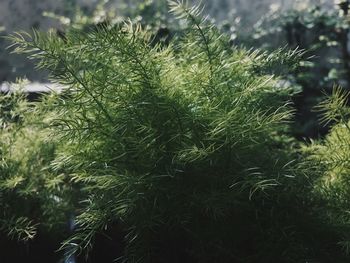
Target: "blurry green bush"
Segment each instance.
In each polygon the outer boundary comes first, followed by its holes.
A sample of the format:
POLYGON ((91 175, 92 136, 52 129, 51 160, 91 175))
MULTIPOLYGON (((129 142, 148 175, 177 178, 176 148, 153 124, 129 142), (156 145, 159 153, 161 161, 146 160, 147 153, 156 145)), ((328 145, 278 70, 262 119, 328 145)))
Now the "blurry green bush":
POLYGON ((335 88, 331 96, 318 105, 318 109, 323 112, 323 119, 324 123, 331 123, 331 128, 330 133, 321 141, 314 141, 309 145, 302 148, 307 160, 305 163, 310 175, 313 173, 316 178, 312 195, 317 204, 317 213, 338 232, 341 238, 338 242, 349 256, 350 250, 349 221, 350 223, 349 212, 350 203, 349 195, 350 191, 349 176, 350 148, 350 124, 349 120, 350 114, 350 108, 348 104, 349 93, 339 88, 335 88))
MULTIPOLYGON (((72 211, 70 199, 68 194, 73 193, 66 174, 61 171, 53 172, 49 165, 54 159, 58 141, 49 135, 50 131, 49 123, 53 112, 47 108, 47 102, 45 108, 41 108, 41 103, 29 103, 26 99, 22 89, 25 83, 21 82, 9 93, 0 95, 0 232, 7 233, 8 239, 2 235, 0 242, 1 248, 0 261, 5 262, 15 261, 20 257, 27 262, 31 262, 29 258, 19 254, 26 251, 20 244, 16 249, 16 254, 8 248, 12 245, 11 240, 31 241, 38 235, 35 241, 37 243, 40 238, 42 246, 49 246, 53 243, 59 244, 62 239, 68 235, 67 218, 68 212, 72 211)), ((45 259, 59 258, 55 255, 53 246, 52 251, 45 251, 45 259)))

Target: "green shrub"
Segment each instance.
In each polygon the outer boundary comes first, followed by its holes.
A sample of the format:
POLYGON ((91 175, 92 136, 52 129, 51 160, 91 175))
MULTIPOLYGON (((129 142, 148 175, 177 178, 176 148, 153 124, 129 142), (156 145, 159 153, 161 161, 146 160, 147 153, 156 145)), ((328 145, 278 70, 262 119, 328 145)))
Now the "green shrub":
POLYGON ((126 242, 125 253, 121 259, 130 262, 299 262, 316 260, 324 262, 342 257, 328 252, 327 247, 332 240, 321 230, 323 225, 312 217, 308 195, 311 186, 293 162, 297 159, 295 142, 288 134, 291 111, 289 100, 292 90, 281 86, 278 79, 269 74, 271 65, 300 56, 299 52, 264 54, 231 47, 229 39, 201 17, 199 7, 190 8, 180 3, 170 2, 172 12, 188 23, 185 35, 166 46, 151 44, 150 34, 139 25, 126 22, 122 25, 99 27, 86 32, 69 30, 63 40, 52 33, 45 34, 34 32, 33 36, 24 33, 12 36, 16 52, 27 53, 31 58, 39 59, 38 67, 51 71, 52 80, 67 86, 59 97, 48 104, 49 124, 49 136, 59 143, 48 168, 51 172, 47 180, 55 182, 63 170, 71 185, 57 205, 68 203, 75 206, 69 211, 76 216, 76 233, 63 243, 63 249, 69 249, 72 253, 91 248, 97 233, 110 234, 117 223, 124 229, 126 242), (71 194, 80 202, 70 199, 71 194))
POLYGON ((348 255, 350 246, 349 225, 350 220, 349 215, 350 200, 349 195, 350 191, 349 176, 350 146, 350 125, 349 121, 350 113, 350 109, 348 105, 347 106, 349 93, 343 91, 339 88, 335 88, 331 97, 324 101, 319 105, 319 109, 323 112, 323 121, 332 125, 330 132, 323 141, 316 141, 303 148, 308 160, 306 163, 309 167, 310 175, 313 169, 316 178, 313 191, 313 197, 318 203, 318 215, 338 232, 339 236, 338 245, 342 246, 348 255))
POLYGON ((4 231, 12 238, 23 240, 33 239, 38 229, 62 232, 62 228, 66 223, 67 204, 62 198, 69 187, 64 183, 66 175, 54 173, 49 165, 55 156, 55 151, 58 144, 56 140, 50 137, 48 124, 51 117, 47 110, 39 111, 39 105, 35 105, 26 101, 24 93, 18 90, 0 95, 0 192, 0 230, 4 231))

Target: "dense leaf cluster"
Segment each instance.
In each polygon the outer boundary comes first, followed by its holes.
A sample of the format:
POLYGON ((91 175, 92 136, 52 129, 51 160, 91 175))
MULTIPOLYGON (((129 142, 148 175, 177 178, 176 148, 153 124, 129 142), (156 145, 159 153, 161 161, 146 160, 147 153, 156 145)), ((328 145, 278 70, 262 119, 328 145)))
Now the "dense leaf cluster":
POLYGON ((0 201, 0 228, 8 232, 11 237, 26 240, 32 239, 35 235, 38 227, 52 231, 62 231, 66 223, 67 201, 62 199, 70 187, 64 183, 66 179, 64 174, 54 173, 48 164, 54 159, 57 140, 51 137, 48 125, 50 118, 50 113, 26 101, 24 93, 20 91, 21 83, 17 90, 0 96, 1 107, 0 132, 0 201))
MULTIPOLYGON (((281 80, 271 74, 276 65, 297 61, 302 53, 295 51, 285 53, 281 50, 271 54, 248 51, 232 47, 228 38, 202 17, 200 8, 170 1, 171 12, 186 23, 185 32, 168 45, 154 44, 152 34, 139 25, 127 21, 123 24, 99 26, 86 32, 72 29, 62 39, 54 33, 43 34, 35 31, 33 36, 23 33, 12 36, 16 52, 25 53, 38 61, 38 67, 49 70, 53 81, 67 86, 63 91, 32 105, 19 98, 9 108, 2 102, 1 144, 0 209, 1 231, 25 239, 33 238, 36 227, 50 228, 63 226, 62 221, 75 217, 75 232, 63 242, 61 250, 71 254, 90 250, 99 234, 107 235, 114 241, 116 231, 124 238, 124 242, 116 245, 123 248, 119 261, 130 262, 300 262, 308 261, 327 262, 346 262, 336 244, 338 235, 318 212, 314 176, 309 176, 315 164, 312 158, 305 163, 296 152, 298 146, 289 135, 289 122, 292 111, 288 101, 293 90, 281 85, 281 80), (30 210, 20 209, 19 203, 30 210)), ((7 94, 1 99, 10 103, 16 94, 7 94)))
POLYGON ((303 148, 307 160, 306 165, 313 168, 313 172, 316 176, 317 180, 315 182, 313 192, 313 196, 320 204, 323 209, 318 209, 322 217, 340 233, 341 240, 339 240, 339 244, 343 246, 347 254, 349 254, 349 237, 349 193, 350 189, 349 180, 349 171, 350 151, 349 147, 350 143, 350 128, 349 124, 350 108, 347 106, 349 93, 342 91, 339 87, 334 89, 332 96, 320 104, 319 108, 323 113, 323 121, 333 124, 330 133, 321 141, 314 141, 308 146, 303 148))

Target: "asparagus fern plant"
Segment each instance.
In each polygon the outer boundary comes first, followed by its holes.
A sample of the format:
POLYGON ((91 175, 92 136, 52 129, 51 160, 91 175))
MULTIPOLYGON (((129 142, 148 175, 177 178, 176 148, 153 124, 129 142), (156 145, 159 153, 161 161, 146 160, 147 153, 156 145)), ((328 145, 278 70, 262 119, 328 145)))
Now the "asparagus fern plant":
MULTIPOLYGON (((185 33, 167 46, 151 44, 151 34, 140 26, 127 21, 122 25, 99 27, 87 32, 70 30, 62 40, 53 33, 16 34, 12 37, 15 52, 24 53, 39 61, 37 67, 49 70, 53 81, 67 86, 57 99, 47 104, 50 112, 48 135, 60 143, 46 166, 51 174, 43 177, 51 185, 60 180, 69 192, 58 199, 51 191, 48 196, 41 192, 40 196, 55 199, 57 206, 67 203, 76 219, 76 232, 62 244, 74 254, 92 247, 97 233, 109 234, 112 227, 119 224, 125 232, 125 252, 120 259, 126 262, 258 262, 295 262, 306 259, 311 245, 303 240, 295 221, 304 211, 303 192, 294 162, 294 142, 288 135, 288 122, 292 112, 289 103, 290 89, 280 87, 278 78, 268 73, 273 57, 275 62, 296 57, 297 53, 263 55, 230 46, 228 37, 222 34, 202 16, 200 6, 191 7, 181 2, 169 1, 171 12, 188 24, 185 33), (65 180, 59 177, 63 170, 65 180)), ((28 174, 28 180, 32 181, 32 174, 28 174)), ((63 195, 60 187, 57 196, 63 195)), ((41 186, 48 191, 53 189, 41 186)))
POLYGON ((349 172, 350 150, 349 146, 350 134, 350 125, 349 121, 350 113, 350 109, 348 103, 349 93, 337 86, 330 97, 318 105, 318 110, 322 112, 322 116, 321 120, 326 124, 332 126, 329 134, 321 141, 314 141, 309 145, 304 147, 304 151, 307 157, 307 165, 313 169, 316 178, 313 191, 313 198, 322 204, 318 206, 319 217, 320 216, 335 228, 339 234, 338 246, 343 247, 344 251, 349 255, 350 247, 349 224, 349 216, 348 212, 349 206, 349 193, 350 189, 349 180, 349 172))
POLYGON ((38 230, 61 231, 66 223, 66 211, 68 211, 68 204, 63 198, 69 187, 65 182, 65 175, 53 172, 49 165, 54 158, 58 143, 55 139, 50 137, 48 124, 51 114, 45 109, 40 110, 40 106, 26 101, 24 93, 18 89, 23 85, 19 84, 19 88, 6 94, 0 96, 1 111, 0 128, 0 200, 0 230, 7 232, 10 237, 26 241, 34 238, 38 230))

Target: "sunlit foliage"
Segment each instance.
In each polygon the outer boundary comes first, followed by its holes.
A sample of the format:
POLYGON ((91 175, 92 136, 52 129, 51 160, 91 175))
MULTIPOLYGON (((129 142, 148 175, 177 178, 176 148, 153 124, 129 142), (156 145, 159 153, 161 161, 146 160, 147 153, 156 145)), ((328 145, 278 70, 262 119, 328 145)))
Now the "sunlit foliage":
MULTIPOLYGON (((44 154, 48 160, 40 166, 40 178, 46 183, 34 182, 35 186, 49 192, 40 191, 38 196, 51 201, 58 207, 70 207, 69 214, 75 217, 76 231, 63 244, 62 249, 76 253, 93 248, 96 233, 109 234, 115 225, 119 225, 125 233, 125 252, 119 260, 130 262, 301 262, 329 258, 323 246, 328 246, 328 239, 316 242, 323 233, 313 221, 308 192, 312 187, 307 177, 299 169, 296 143, 289 135, 289 122, 292 112, 289 100, 292 90, 281 86, 272 69, 287 63, 297 62, 302 52, 296 51, 284 52, 280 50, 271 54, 254 52, 232 47, 227 36, 221 34, 218 29, 202 16, 200 6, 190 7, 183 3, 169 1, 171 12, 186 25, 185 33, 167 45, 154 44, 151 33, 138 24, 128 22, 91 28, 88 32, 71 29, 62 39, 54 33, 16 34, 12 36, 14 50, 39 60, 38 67, 49 70, 53 81, 67 86, 62 93, 35 106, 36 118, 42 127, 35 142, 45 149, 54 144, 51 154, 44 154)), ((16 188, 26 180, 33 182, 33 173, 18 174, 14 173, 0 183, 8 190, 12 187, 16 188)), ((26 225, 28 220, 16 219, 26 225)), ((41 156, 39 151, 29 156, 41 156)), ((23 152, 17 152, 16 156, 23 156, 23 152)))

